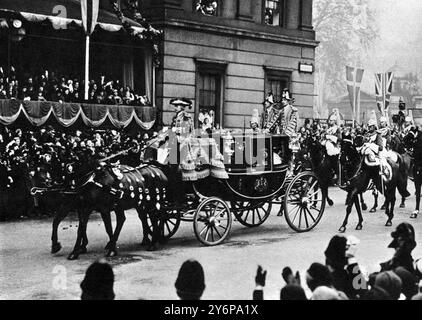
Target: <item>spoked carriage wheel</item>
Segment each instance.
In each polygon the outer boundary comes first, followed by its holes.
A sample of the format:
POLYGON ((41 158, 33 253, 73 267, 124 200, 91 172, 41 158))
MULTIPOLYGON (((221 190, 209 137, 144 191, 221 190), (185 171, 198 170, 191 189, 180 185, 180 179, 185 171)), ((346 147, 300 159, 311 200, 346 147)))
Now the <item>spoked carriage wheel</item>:
POLYGON ((205 245, 210 246, 214 246, 223 242, 229 234, 232 223, 232 218, 230 210, 227 204, 223 200, 216 198, 208 198, 201 202, 196 211, 194 217, 193 225, 195 234, 198 240, 205 245))
MULTIPOLYGON (((168 241, 177 231, 180 225, 181 220, 180 217, 181 213, 177 210, 167 210, 169 211, 161 212, 159 213, 160 217, 159 224, 163 226, 161 230, 161 237, 163 241, 168 241)), ((152 234, 152 224, 150 219, 148 216, 147 220, 149 228, 148 232, 151 236, 152 234)))
POLYGON ((263 224, 268 218, 271 212, 272 206, 272 202, 260 202, 254 201, 242 202, 236 201, 231 203, 232 210, 237 220, 243 225, 250 228, 257 227, 263 224))
POLYGON ((312 230, 320 221, 325 210, 326 200, 321 190, 318 178, 311 172, 303 172, 295 177, 288 186, 286 192, 284 202, 284 209, 286 220, 290 227, 297 232, 306 232, 312 230))

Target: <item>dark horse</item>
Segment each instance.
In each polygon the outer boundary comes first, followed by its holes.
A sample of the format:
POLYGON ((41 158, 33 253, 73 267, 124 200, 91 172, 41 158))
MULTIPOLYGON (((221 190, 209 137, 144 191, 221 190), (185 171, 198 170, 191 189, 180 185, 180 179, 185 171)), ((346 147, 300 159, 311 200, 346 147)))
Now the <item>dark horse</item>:
POLYGON ((34 212, 35 208, 33 199, 30 193, 31 183, 28 163, 22 159, 15 159, 10 165, 10 170, 6 164, 7 163, 0 162, 0 220, 5 220, 18 218, 19 216, 26 215, 30 215, 34 212))
MULTIPOLYGON (((396 200, 396 190, 397 188, 402 195, 409 195, 407 188, 407 181, 408 169, 401 155, 397 154, 398 162, 396 163, 388 161, 392 169, 392 178, 388 181, 382 181, 379 172, 379 166, 369 166, 367 165, 363 156, 360 159, 359 166, 357 160, 344 163, 345 170, 352 172, 355 170, 355 174, 349 179, 349 183, 346 190, 348 192, 347 199, 346 217, 342 225, 339 230, 341 232, 345 232, 348 223, 348 219, 354 204, 356 206, 359 219, 356 229, 361 231, 363 221, 358 196, 367 190, 370 182, 372 180, 377 190, 384 194, 386 199, 386 203, 385 212, 388 218, 385 226, 392 226, 392 221, 394 217, 394 208, 396 200)), ((351 159, 357 159, 356 151, 353 151, 353 148, 344 149, 344 152, 351 152, 351 154, 347 156, 351 159)))
POLYGON ((419 216, 421 194, 422 178, 422 162, 420 161, 421 157, 422 145, 422 133, 418 130, 415 136, 414 132, 410 132, 404 137, 403 141, 405 148, 412 156, 412 169, 413 179, 415 187, 416 204, 415 211, 411 215, 411 219, 415 219, 419 216))
POLYGON ((328 193, 328 189, 334 176, 327 153, 325 148, 319 141, 316 137, 309 137, 305 142, 305 147, 309 153, 309 157, 312 169, 312 171, 316 174, 320 181, 321 188, 323 195, 327 199, 327 203, 331 206, 333 205, 333 201, 329 197, 328 193))
POLYGON ((78 258, 80 254, 86 252, 87 241, 86 230, 89 216, 94 210, 100 212, 109 238, 106 248, 108 256, 113 256, 117 254, 116 244, 125 220, 125 210, 135 208, 143 226, 144 239, 142 243, 150 245, 149 250, 156 249, 159 238, 158 219, 156 214, 157 210, 157 199, 165 198, 165 189, 167 185, 167 178, 160 169, 152 165, 144 165, 138 168, 100 163, 94 159, 92 155, 86 154, 79 163, 72 163, 72 181, 76 181, 72 188, 68 187, 52 189, 48 187, 45 168, 39 166, 36 173, 38 184, 43 192, 43 196, 59 198, 60 205, 53 220, 52 241, 52 254, 60 251, 61 245, 58 241, 57 229, 60 223, 72 209, 78 212, 79 223, 76 243, 73 250, 68 259, 73 260, 78 258), (116 226, 113 233, 110 212, 115 211, 116 217, 116 226), (149 238, 150 228, 147 220, 149 216, 152 227, 152 238, 150 242, 149 238))

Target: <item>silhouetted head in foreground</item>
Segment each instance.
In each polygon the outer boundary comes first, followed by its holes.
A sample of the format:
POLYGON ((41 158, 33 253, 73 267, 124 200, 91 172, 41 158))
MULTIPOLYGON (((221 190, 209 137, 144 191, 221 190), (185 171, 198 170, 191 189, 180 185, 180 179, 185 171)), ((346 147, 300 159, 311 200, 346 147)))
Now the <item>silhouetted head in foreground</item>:
POLYGON ((84 278, 80 285, 82 290, 81 300, 114 300, 115 296, 113 288, 114 282, 114 274, 111 266, 107 263, 103 261, 97 261, 90 265, 87 270, 84 278))
POLYGON ((186 260, 182 265, 179 272, 175 285, 178 295, 181 300, 199 300, 201 297, 205 288, 205 284, 204 273, 203 269, 200 263, 195 260, 186 260))

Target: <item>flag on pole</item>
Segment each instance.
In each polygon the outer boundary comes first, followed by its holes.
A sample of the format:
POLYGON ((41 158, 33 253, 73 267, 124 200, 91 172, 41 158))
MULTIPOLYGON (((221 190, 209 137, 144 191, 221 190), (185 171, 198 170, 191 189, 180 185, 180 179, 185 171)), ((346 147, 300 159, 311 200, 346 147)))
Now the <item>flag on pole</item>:
POLYGON ((362 69, 355 67, 346 66, 346 70, 347 88, 349 93, 349 97, 352 109, 353 115, 353 119, 359 122, 360 114, 360 88, 364 73, 364 69, 362 69))
POLYGON ((99 10, 99 1, 101 0, 81 0, 81 12, 83 25, 86 35, 91 35, 94 30, 97 23, 98 16, 99 10))
POLYGON ((390 72, 385 73, 375 74, 375 79, 376 99, 377 105, 379 110, 384 117, 387 114, 393 87, 393 83, 394 73, 390 72))

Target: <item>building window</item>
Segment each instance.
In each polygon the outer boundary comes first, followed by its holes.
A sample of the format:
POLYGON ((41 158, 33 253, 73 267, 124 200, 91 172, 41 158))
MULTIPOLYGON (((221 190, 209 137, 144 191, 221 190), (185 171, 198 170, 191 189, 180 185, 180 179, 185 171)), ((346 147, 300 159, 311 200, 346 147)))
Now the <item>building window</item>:
POLYGON ((291 77, 291 72, 275 70, 267 69, 266 72, 265 91, 265 95, 272 92, 274 96, 274 101, 277 102, 281 101, 281 96, 284 88, 290 89, 291 77))
POLYGON ((199 88, 198 123, 200 127, 210 126, 212 128, 217 125, 221 125, 219 120, 220 116, 220 90, 221 86, 220 81, 221 76, 216 74, 204 73, 201 72, 199 75, 199 88))
POLYGON ((265 1, 264 22, 266 25, 277 26, 283 26, 284 24, 285 1, 286 0, 263 0, 265 1))
POLYGON ((204 15, 211 16, 217 16, 218 14, 218 1, 214 0, 195 0, 193 1, 194 7, 194 11, 198 12, 204 15))
POLYGON ((222 63, 214 63, 199 61, 197 61, 196 100, 197 98, 197 103, 195 113, 195 120, 197 127, 206 129, 207 128, 219 128, 223 127, 223 115, 224 79, 226 67, 226 64, 222 63))

